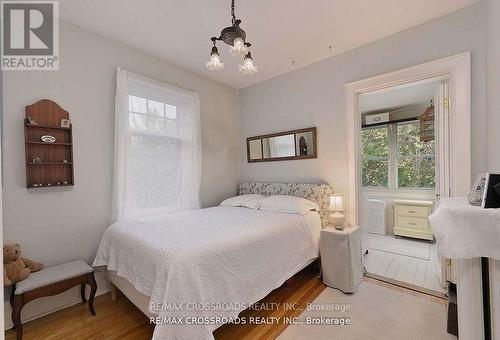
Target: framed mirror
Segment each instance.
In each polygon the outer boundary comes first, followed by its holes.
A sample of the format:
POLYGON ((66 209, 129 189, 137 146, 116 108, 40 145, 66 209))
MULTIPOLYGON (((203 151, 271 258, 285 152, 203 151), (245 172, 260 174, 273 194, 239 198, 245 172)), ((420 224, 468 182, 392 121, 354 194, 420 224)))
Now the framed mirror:
POLYGON ((317 158, 316 127, 289 131, 252 137, 247 138, 247 159, 249 163, 256 162, 302 159, 317 158))

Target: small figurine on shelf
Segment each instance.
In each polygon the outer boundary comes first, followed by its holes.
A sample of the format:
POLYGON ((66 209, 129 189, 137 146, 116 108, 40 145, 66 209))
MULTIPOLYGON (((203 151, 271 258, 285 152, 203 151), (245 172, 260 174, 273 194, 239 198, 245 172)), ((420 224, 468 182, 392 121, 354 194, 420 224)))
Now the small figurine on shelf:
POLYGON ((30 125, 38 125, 38 122, 33 118, 29 116, 27 116, 27 120, 30 125))
POLYGON ((44 135, 40 137, 41 141, 47 143, 52 143, 56 142, 56 138, 54 136, 50 135, 44 135))
POLYGON ((70 120, 68 119, 61 119, 60 126, 64 128, 69 128, 71 123, 70 124, 70 120))
POLYGON ((41 163, 42 161, 40 157, 34 157, 32 160, 33 163, 41 163))

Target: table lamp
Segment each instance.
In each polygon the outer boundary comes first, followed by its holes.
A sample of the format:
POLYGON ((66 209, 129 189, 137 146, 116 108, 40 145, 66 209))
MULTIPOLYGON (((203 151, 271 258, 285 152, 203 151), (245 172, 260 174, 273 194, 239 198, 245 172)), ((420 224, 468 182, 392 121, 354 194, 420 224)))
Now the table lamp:
POLYGON ((335 195, 330 196, 330 201, 329 210, 334 212, 328 217, 330 217, 330 221, 334 224, 335 228, 339 230, 344 230, 345 215, 341 212, 344 211, 344 202, 343 195, 337 194, 335 195))

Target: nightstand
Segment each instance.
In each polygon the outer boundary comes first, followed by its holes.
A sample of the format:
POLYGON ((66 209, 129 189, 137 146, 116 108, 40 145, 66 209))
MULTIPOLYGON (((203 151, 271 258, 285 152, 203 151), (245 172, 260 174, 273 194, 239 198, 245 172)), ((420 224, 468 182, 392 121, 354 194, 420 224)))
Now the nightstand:
POLYGON ((403 200, 394 200, 394 227, 393 231, 394 235, 409 237, 433 241, 433 237, 428 218, 432 212, 433 202, 431 201, 403 200))
POLYGON ((354 293, 357 287, 362 280, 363 274, 361 240, 361 233, 359 226, 353 227, 347 227, 343 230, 336 230, 333 226, 322 229, 320 240, 320 247, 323 281, 327 286, 338 289, 345 293, 354 293))

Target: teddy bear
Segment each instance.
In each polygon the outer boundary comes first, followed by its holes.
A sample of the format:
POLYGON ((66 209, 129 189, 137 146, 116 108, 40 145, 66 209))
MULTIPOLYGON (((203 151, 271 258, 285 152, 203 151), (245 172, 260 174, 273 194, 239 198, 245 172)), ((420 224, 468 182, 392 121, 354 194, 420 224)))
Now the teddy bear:
POLYGON ((21 249, 19 244, 11 244, 3 247, 4 278, 4 286, 7 286, 23 280, 32 272, 40 271, 43 267, 43 265, 28 259, 21 258, 21 249))

